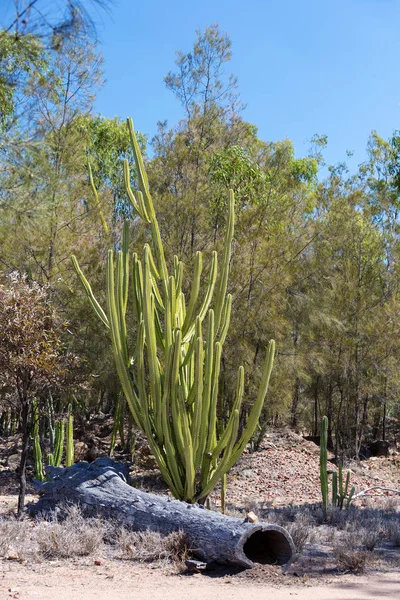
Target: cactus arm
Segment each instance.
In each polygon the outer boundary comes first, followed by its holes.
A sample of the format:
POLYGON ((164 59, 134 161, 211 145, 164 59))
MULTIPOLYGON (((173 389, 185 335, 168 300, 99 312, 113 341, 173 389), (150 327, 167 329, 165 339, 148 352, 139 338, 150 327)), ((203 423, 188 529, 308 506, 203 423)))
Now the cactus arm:
POLYGON ((54 461, 54 466, 59 467, 61 464, 63 452, 64 442, 64 421, 60 420, 56 425, 56 438, 55 442, 54 461))
POLYGON ((108 329, 110 327, 108 319, 104 311, 98 302, 94 295, 91 287, 89 283, 83 273, 75 256, 72 254, 72 261, 76 272, 79 277, 94 311, 99 318, 108 329))
POLYGON ((168 279, 168 272, 165 260, 164 252, 158 225, 156 218, 152 201, 149 191, 148 181, 140 148, 135 135, 132 119, 128 119, 127 122, 137 171, 139 183, 139 187, 144 197, 144 201, 152 232, 152 237, 158 260, 158 267, 161 279, 164 284, 164 298, 168 295, 165 286, 168 279))
POLYGON ((344 493, 345 498, 348 494, 348 488, 350 480, 350 471, 347 471, 346 480, 346 482, 344 492, 344 493))
POLYGON ((88 163, 89 179, 93 195, 96 208, 102 224, 103 229, 107 237, 109 236, 109 229, 102 210, 100 202, 99 203, 98 193, 94 183, 92 171, 90 163, 88 163))
POLYGON ((215 347, 215 354, 214 369, 212 387, 209 420, 209 427, 207 444, 206 448, 206 452, 210 453, 212 449, 216 444, 216 435, 217 413, 217 406, 219 386, 219 379, 222 350, 222 345, 220 342, 216 342, 215 347))
POLYGON ((182 332, 184 336, 192 322, 195 309, 198 298, 200 288, 200 284, 202 269, 202 254, 199 250, 196 254, 193 278, 190 296, 188 305, 186 310, 186 314, 184 323, 182 327, 182 332))
POLYGON ((253 434, 257 426, 264 403, 268 388, 269 382, 274 360, 275 350, 275 343, 272 339, 269 343, 267 350, 267 354, 257 397, 248 417, 247 422, 240 439, 234 448, 229 465, 228 470, 235 464, 242 453, 253 434))
POLYGON ((143 312, 144 318, 146 343, 148 359, 151 397, 154 403, 155 428, 158 441, 162 443, 163 438, 162 427, 161 392, 160 372, 157 354, 157 349, 154 322, 154 297, 151 290, 150 269, 148 254, 148 249, 145 248, 143 290, 143 312))
POLYGON ((143 278, 141 262, 138 258, 136 252, 132 256, 131 283, 133 292, 133 311, 139 323, 142 317, 143 308, 142 310, 143 303, 142 298, 143 282, 143 278))
MULTIPOLYGON (((217 270, 218 264, 217 253, 214 251, 212 255, 212 261, 210 269, 208 284, 205 296, 201 305, 198 316, 202 322, 208 310, 213 296, 217 275, 217 270)), ((192 322, 185 333, 183 333, 183 344, 189 341, 193 334, 195 329, 195 321, 192 322)))
POLYGON ((133 416, 141 429, 143 429, 142 417, 137 396, 133 388, 131 377, 124 355, 120 336, 120 332, 118 320, 118 313, 116 305, 114 279, 113 251, 109 249, 107 260, 107 300, 108 314, 110 325, 111 337, 116 366, 117 370, 124 393, 133 416))
POLYGON ((328 420, 326 416, 323 416, 321 424, 320 447, 320 477, 321 491, 323 502, 323 506, 325 513, 328 508, 328 484, 327 461, 327 440, 328 420))
POLYGON ((338 467, 338 475, 339 493, 340 499, 342 499, 344 494, 343 491, 343 467, 344 466, 340 465, 338 467))
POLYGON ((66 449, 65 466, 68 467, 74 465, 74 453, 73 430, 73 417, 72 406, 70 403, 68 406, 68 413, 66 427, 66 449))
POLYGON ((225 514, 226 500, 227 477, 227 473, 224 473, 221 478, 221 510, 222 514, 225 514))
POLYGON ((232 300, 232 295, 228 294, 226 297, 220 331, 219 340, 222 345, 224 344, 229 327, 231 314, 232 300))
POLYGON ((116 280, 116 303, 117 315, 121 345, 125 362, 128 366, 129 361, 128 356, 127 331, 126 324, 126 310, 124 284, 124 267, 125 269, 124 260, 124 256, 121 250, 119 251, 117 257, 116 280))
POLYGON ((204 353, 203 348, 203 342, 201 337, 197 337, 195 348, 195 388, 196 392, 194 404, 194 412, 192 424, 192 438, 194 446, 194 454, 195 458, 194 462, 195 470, 199 467, 200 462, 199 451, 200 433, 202 413, 201 415, 202 408, 203 386, 203 357, 204 353))
POLYGON ((201 500, 207 497, 213 489, 220 478, 230 469, 231 459, 238 432, 239 422, 239 410, 233 410, 233 417, 232 428, 229 442, 225 450, 222 458, 206 486, 201 490, 199 498, 201 500))
POLYGON ((123 292, 122 296, 123 300, 122 304, 123 308, 123 313, 125 316, 128 302, 129 282, 130 261, 129 248, 129 221, 125 221, 123 227, 122 250, 122 255, 123 259, 122 264, 122 271, 123 275, 122 280, 122 286, 123 292))
POLYGON ((130 174, 129 163, 127 159, 124 159, 123 163, 124 181, 125 188, 129 199, 133 207, 139 215, 141 219, 145 222, 150 223, 142 198, 141 197, 138 201, 135 197, 130 185, 130 174))
POLYGON ((202 410, 199 436, 198 455, 197 454, 198 463, 201 464, 207 443, 208 437, 210 410, 211 394, 213 378, 214 356, 214 311, 210 308, 208 315, 207 335, 205 351, 204 352, 204 362, 205 366, 202 402, 202 410))
MULTIPOLYGON (((181 331, 176 329, 174 344, 170 356, 170 360, 171 366, 169 370, 169 393, 171 400, 171 405, 172 423, 179 452, 181 457, 185 457, 185 444, 183 432, 183 414, 180 410, 180 406, 178 396, 178 387, 179 375, 180 357, 181 331)), ((163 403, 165 401, 163 397, 163 403)))
POLYGON ((237 380, 235 398, 231 413, 228 420, 227 424, 217 444, 214 448, 212 454, 212 461, 214 462, 225 448, 229 442, 231 435, 231 431, 233 424, 234 415, 235 411, 241 412, 240 411, 243 396, 244 386, 244 369, 242 365, 238 370, 237 376, 237 380))
POLYGON ((142 429, 146 436, 152 453, 156 460, 162 476, 176 498, 180 497, 178 490, 167 466, 165 456, 163 452, 157 444, 153 436, 154 426, 149 414, 146 389, 145 376, 144 353, 145 339, 145 327, 143 319, 139 324, 138 331, 138 389, 140 402, 143 412, 143 427, 142 429))
POLYGON ((332 476, 332 504, 333 506, 337 506, 338 500, 338 482, 337 473, 333 471, 332 476))
POLYGON ((234 233, 235 211, 235 202, 233 190, 229 190, 229 205, 227 229, 225 239, 224 253, 221 274, 216 294, 215 311, 215 329, 218 333, 220 325, 223 306, 225 301, 227 286, 232 248, 232 244, 234 233))
MULTIPOLYGON (((163 445, 165 449, 166 459, 166 463, 172 479, 180 497, 182 497, 184 491, 181 476, 179 469, 179 441, 175 446, 172 441, 171 428, 169 416, 170 408, 170 401, 172 377, 173 377, 172 373, 174 365, 174 354, 172 351, 168 357, 168 362, 165 370, 164 393, 161 406, 162 416, 163 445)), ((183 448, 183 441, 182 443, 182 450, 183 448)))

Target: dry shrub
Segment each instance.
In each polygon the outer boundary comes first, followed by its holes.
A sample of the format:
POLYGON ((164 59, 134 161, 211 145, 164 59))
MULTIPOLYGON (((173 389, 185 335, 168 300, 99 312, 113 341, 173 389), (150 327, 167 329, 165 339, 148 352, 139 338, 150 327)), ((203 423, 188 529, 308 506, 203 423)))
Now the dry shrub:
POLYGON ((354 574, 361 574, 364 572, 367 561, 370 557, 370 553, 359 549, 356 544, 356 541, 353 534, 346 535, 343 535, 334 547, 334 552, 337 564, 338 571, 350 572, 354 574))
POLYGON ((24 520, 18 521, 13 518, 0 520, 0 558, 16 558, 23 561, 26 557, 30 544, 30 523, 24 520))
POLYGON ((359 536, 361 544, 367 551, 372 552, 375 548, 375 547, 382 538, 382 533, 380 529, 374 529, 370 528, 372 529, 367 529, 361 530, 359 536))
POLYGON ((99 549, 102 544, 105 533, 105 528, 103 522, 97 519, 92 518, 88 519, 84 517, 77 507, 71 507, 68 511, 65 519, 59 522, 56 517, 45 520, 39 522, 36 529, 36 539, 40 553, 47 558, 53 557, 62 558, 67 558, 75 556, 84 556, 92 554, 99 549))
POLYGON ((335 556, 337 564, 338 570, 341 571, 350 572, 354 574, 361 574, 364 572, 367 560, 368 552, 359 550, 346 548, 340 546, 335 548, 335 556))
POLYGON ((291 536, 297 552, 301 552, 307 542, 311 542, 315 539, 315 535, 310 524, 309 520, 306 515, 300 514, 294 523, 287 524, 287 529, 291 536))
POLYGON ((122 554, 121 558, 143 562, 162 561, 181 562, 189 555, 189 549, 187 535, 181 531, 177 531, 164 536, 157 532, 145 531, 147 532, 135 532, 122 528, 117 533, 115 541, 122 554))
POLYGON ((396 521, 392 521, 388 524, 387 529, 387 536, 391 542, 393 542, 396 547, 400 547, 400 521, 396 517, 396 521))

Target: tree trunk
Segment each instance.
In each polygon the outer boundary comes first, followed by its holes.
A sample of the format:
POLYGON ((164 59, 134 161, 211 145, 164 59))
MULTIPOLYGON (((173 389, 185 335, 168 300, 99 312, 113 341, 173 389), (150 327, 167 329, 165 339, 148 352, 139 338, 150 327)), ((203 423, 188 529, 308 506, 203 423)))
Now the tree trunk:
POLYGON ((20 489, 19 488, 18 507, 17 514, 19 518, 21 517, 24 509, 26 490, 26 467, 29 448, 29 403, 27 399, 23 399, 21 417, 23 437, 22 435, 22 449, 19 469, 20 489))
POLYGON ((126 482, 127 467, 108 458, 101 458, 90 464, 82 462, 65 469, 52 467, 46 469, 50 477, 48 482, 41 483, 37 482, 36 486, 42 496, 36 504, 29 507, 32 514, 54 510, 57 505, 65 502, 78 504, 89 515, 97 514, 139 531, 153 530, 166 534, 181 529, 187 534, 190 547, 195 555, 206 562, 230 563, 251 569, 255 563, 283 565, 289 563, 295 550, 292 540, 288 532, 280 526, 262 522, 250 523, 245 520, 226 516, 206 509, 202 506, 189 504, 164 496, 147 493, 129 486, 126 482))

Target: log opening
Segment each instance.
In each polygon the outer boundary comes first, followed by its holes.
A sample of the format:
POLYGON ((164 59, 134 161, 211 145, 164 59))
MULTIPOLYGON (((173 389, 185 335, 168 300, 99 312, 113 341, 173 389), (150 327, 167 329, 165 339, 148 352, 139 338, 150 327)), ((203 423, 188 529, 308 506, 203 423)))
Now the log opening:
POLYGON ((288 563, 292 556, 293 550, 286 535, 282 532, 277 530, 275 525, 273 530, 268 528, 268 525, 264 526, 261 525, 261 529, 246 532, 242 537, 238 545, 238 554, 242 552, 245 558, 253 563, 266 564, 274 564, 283 565, 288 563))

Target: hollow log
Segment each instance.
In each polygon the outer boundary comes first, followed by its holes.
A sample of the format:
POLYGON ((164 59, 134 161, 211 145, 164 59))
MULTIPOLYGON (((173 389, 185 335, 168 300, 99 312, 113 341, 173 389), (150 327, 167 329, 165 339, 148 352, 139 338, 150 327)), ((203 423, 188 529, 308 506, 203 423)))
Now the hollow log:
POLYGON ((149 530, 167 534, 173 531, 182 530, 186 533, 193 554, 207 563, 225 563, 251 568, 257 563, 288 565, 295 551, 291 537, 285 529, 277 525, 263 522, 250 523, 243 519, 230 517, 207 509, 200 505, 182 502, 168 497, 145 492, 132 487, 127 483, 128 473, 127 466, 107 458, 100 458, 91 463, 81 462, 67 468, 46 467, 50 480, 43 483, 37 482, 36 486, 41 496, 38 502, 29 506, 30 514, 46 513, 63 504, 78 504, 87 515, 97 515, 114 520, 122 525, 137 531, 149 530))

